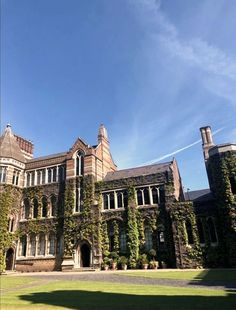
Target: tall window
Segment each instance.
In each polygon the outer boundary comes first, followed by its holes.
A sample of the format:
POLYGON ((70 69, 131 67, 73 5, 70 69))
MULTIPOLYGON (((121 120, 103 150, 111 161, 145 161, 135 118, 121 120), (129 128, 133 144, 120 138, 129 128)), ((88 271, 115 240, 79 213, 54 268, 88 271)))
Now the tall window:
POLYGON ((214 222, 212 218, 208 218, 207 222, 209 235, 211 243, 217 243, 217 236, 214 222))
POLYGON ((236 181, 235 177, 231 177, 229 178, 231 189, 232 194, 236 195, 236 181))
POLYGON ((159 189, 156 187, 152 187, 151 190, 152 192, 152 196, 153 204, 158 204, 159 202, 159 189))
POLYGON ((6 167, 4 166, 0 166, 0 183, 5 183, 6 181, 6 167))
POLYGON ((122 253, 126 253, 127 249, 126 236, 125 230, 123 228, 120 233, 120 252, 122 253))
POLYGON ((27 246, 27 239, 26 235, 25 235, 21 237, 20 240, 20 256, 26 256, 27 246))
POLYGON ((28 199, 26 199, 28 198, 24 199, 23 206, 22 218, 25 219, 29 218, 30 214, 30 204, 28 199))
POLYGON ((78 151, 76 157, 76 176, 80 176, 84 174, 84 153, 82 151, 78 151))
POLYGON ((35 256, 36 254, 36 238, 35 234, 31 234, 30 237, 30 256, 35 256))
POLYGON ((83 210, 81 210, 82 202, 82 189, 79 187, 77 187, 76 190, 76 205, 75 212, 79 212, 83 210))
POLYGON ((39 214, 39 209, 38 211, 39 207, 38 204, 38 200, 35 198, 34 197, 33 204, 33 218, 37 218, 39 214))
POLYGON ((59 180, 57 181, 61 182, 64 181, 65 177, 65 167, 63 166, 59 166, 59 173, 58 178, 59 180))
POLYGON ((12 184, 14 185, 18 185, 19 181, 19 176, 20 172, 18 170, 14 170, 13 173, 12 184))
POLYGON ((139 190, 138 188, 136 192, 137 194, 137 201, 138 205, 146 205, 150 204, 149 188, 139 188, 139 190))
POLYGON ((44 196, 42 199, 42 217, 47 217, 47 198, 44 196))
POLYGON ((205 238, 204 231, 203 227, 202 220, 198 218, 197 221, 197 227, 199 236, 199 240, 201 244, 204 244, 205 242, 205 238))
POLYGON ((146 229, 145 227, 145 249, 148 250, 152 249, 153 245, 152 234, 151 230, 148 226, 146 229))
POLYGON ((49 254, 51 255, 55 255, 55 235, 54 233, 50 233, 49 236, 49 254))
POLYGON ((189 220, 187 220, 185 224, 187 236, 187 242, 188 244, 192 244, 194 243, 193 241, 192 226, 189 220))
POLYGON ((57 200, 56 196, 52 195, 50 201, 51 199, 51 213, 50 211, 51 216, 56 216, 57 210, 57 200))
POLYGON ((123 192, 118 192, 116 193, 117 197, 117 208, 123 208, 124 206, 124 196, 123 192))
POLYGON ((38 254, 41 255, 45 255, 45 235, 42 233, 41 232, 39 236, 38 247, 38 254))

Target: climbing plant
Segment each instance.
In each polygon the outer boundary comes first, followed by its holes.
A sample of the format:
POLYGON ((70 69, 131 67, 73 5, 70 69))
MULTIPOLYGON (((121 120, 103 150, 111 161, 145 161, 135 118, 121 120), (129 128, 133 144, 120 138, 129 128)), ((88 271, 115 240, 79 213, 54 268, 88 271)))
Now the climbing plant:
POLYGON ((2 273, 5 269, 5 252, 12 244, 17 237, 17 235, 8 231, 8 224, 9 216, 15 214, 19 211, 18 207, 19 203, 20 191, 17 189, 9 185, 5 185, 1 192, 0 199, 0 273, 2 273))
POLYGON ((127 219, 127 245, 129 256, 129 264, 131 268, 135 268, 136 266, 139 254, 139 235, 137 223, 137 213, 135 199, 135 191, 134 187, 130 186, 128 189, 128 198, 127 219))

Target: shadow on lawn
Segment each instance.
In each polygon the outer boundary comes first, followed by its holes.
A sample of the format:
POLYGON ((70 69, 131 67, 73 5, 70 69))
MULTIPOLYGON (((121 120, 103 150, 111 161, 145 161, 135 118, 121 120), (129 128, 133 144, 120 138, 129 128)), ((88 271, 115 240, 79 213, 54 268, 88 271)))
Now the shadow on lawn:
POLYGON ((204 286, 223 286, 227 289, 234 290, 236 290, 236 269, 211 269, 207 270, 204 270, 189 283, 189 284, 196 285, 196 284, 204 286))
POLYGON ((167 296, 163 295, 159 296, 141 295, 120 294, 112 293, 105 293, 100 291, 90 292, 92 291, 74 290, 67 290, 65 291, 62 290, 45 293, 34 293, 26 295, 21 295, 19 299, 30 302, 33 304, 44 304, 46 310, 46 305, 64 307, 68 309, 76 309, 83 310, 96 309, 111 310, 124 309, 122 310, 131 309, 139 310, 144 309, 168 310, 173 309, 177 310, 196 309, 220 310, 225 309, 229 310, 231 309, 235 309, 236 301, 236 292, 228 292, 226 297, 216 296, 167 296))

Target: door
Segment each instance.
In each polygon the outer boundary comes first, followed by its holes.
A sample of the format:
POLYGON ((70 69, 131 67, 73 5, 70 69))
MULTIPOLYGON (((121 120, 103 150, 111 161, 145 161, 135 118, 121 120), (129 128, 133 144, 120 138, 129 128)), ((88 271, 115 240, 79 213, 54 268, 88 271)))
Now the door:
POLYGON ((81 247, 81 267, 90 267, 90 248, 88 244, 84 243, 81 247))

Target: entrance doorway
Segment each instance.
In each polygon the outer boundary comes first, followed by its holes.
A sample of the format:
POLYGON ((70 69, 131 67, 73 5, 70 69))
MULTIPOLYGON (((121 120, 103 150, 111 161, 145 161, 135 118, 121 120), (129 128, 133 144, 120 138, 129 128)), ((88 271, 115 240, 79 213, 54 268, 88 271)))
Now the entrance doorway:
POLYGON ((9 248, 6 254, 6 270, 13 270, 14 256, 14 250, 11 248, 9 248))
POLYGON ((90 248, 88 244, 84 243, 81 247, 80 249, 81 255, 81 267, 90 267, 90 248))

